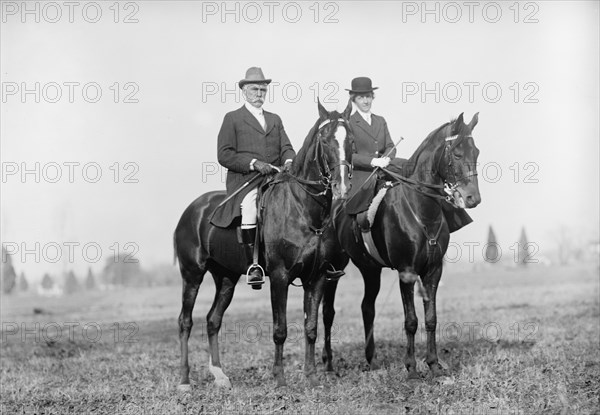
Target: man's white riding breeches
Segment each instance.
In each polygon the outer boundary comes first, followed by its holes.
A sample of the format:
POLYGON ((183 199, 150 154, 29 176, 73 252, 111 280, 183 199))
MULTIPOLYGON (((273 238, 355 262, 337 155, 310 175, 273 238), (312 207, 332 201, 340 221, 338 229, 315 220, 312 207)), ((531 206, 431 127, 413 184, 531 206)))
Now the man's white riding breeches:
POLYGON ((241 203, 241 229, 248 229, 255 228, 257 223, 257 206, 256 202, 257 196, 257 188, 254 188, 244 197, 241 203))

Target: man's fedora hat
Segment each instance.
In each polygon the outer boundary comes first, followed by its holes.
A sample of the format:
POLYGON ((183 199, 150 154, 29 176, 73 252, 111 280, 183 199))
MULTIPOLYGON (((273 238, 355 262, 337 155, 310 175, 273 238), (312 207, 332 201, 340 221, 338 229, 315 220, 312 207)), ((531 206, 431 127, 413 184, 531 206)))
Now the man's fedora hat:
POLYGON ((264 75, 261 68, 257 67, 250 67, 246 72, 245 79, 239 80, 239 85, 240 89, 247 84, 267 84, 271 83, 271 79, 265 79, 264 75))
POLYGON ((375 90, 379 87, 372 87, 372 82, 370 78, 366 77, 357 77, 352 80, 351 85, 351 89, 345 89, 351 93, 358 93, 356 94, 373 92, 375 90))

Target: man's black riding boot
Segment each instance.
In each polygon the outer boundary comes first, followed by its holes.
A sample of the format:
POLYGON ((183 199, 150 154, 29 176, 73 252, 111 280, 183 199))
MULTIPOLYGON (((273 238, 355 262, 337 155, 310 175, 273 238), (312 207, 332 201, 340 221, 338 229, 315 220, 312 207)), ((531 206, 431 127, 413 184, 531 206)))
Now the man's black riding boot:
POLYGON ((259 265, 254 263, 254 246, 256 235, 256 228, 251 228, 249 229, 242 229, 241 233, 245 256, 248 267, 248 277, 247 282, 255 289, 261 289, 264 282, 264 274, 259 266, 252 266, 255 265, 259 265))

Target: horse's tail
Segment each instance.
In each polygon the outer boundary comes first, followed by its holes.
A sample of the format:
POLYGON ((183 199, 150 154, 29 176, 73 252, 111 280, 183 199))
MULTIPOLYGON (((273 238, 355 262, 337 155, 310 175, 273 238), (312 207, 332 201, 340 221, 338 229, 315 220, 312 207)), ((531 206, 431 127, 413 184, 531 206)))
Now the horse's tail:
POLYGON ((178 258, 177 251, 177 245, 176 236, 176 232, 174 232, 173 237, 173 265, 177 265, 178 258))

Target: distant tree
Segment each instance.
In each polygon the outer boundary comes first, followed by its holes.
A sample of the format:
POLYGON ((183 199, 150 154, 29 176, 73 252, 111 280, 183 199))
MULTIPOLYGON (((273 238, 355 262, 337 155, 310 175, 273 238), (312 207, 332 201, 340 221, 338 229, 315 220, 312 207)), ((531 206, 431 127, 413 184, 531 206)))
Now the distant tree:
POLYGON ((518 259, 517 264, 520 266, 527 266, 531 262, 529 245, 525 231, 525 229, 523 226, 517 247, 518 251, 518 259))
POLYGON ((50 275, 46 273, 43 277, 42 280, 41 285, 45 290, 49 290, 53 288, 54 286, 54 282, 51 276, 50 275))
POLYGON ((573 255, 574 245, 574 239, 566 226, 560 226, 554 233, 554 238, 557 244, 558 263, 561 265, 566 265, 570 262, 573 255))
POLYGON ((92 290, 95 288, 95 284, 96 285, 94 276, 90 267, 88 270, 87 276, 85 282, 85 288, 88 290, 92 290))
POLYGON ((139 261, 128 253, 122 252, 115 258, 108 258, 102 272, 102 279, 104 283, 115 285, 128 285, 132 286, 139 285, 146 285, 146 281, 143 277, 143 273, 139 261))
POLYGON ((80 286, 78 281, 73 271, 72 270, 67 273, 67 274, 65 278, 64 289, 65 293, 70 294, 74 293, 78 291, 79 291, 80 286))
POLYGON ((500 259, 500 255, 499 248, 496 237, 493 230, 491 225, 489 226, 488 237, 485 253, 485 261, 491 263, 497 263, 500 259))
POLYGON ((174 267, 172 264, 165 263, 161 264, 157 264, 150 269, 144 272, 144 277, 150 284, 155 285, 176 285, 181 283, 181 276, 177 267, 174 267))
POLYGON ((24 272, 21 272, 19 278, 18 282, 19 290, 24 292, 28 290, 29 286, 29 285, 25 277, 24 272))
POLYGON ((2 248, 2 266, 1 270, 2 280, 2 290, 4 294, 9 294, 15 290, 16 284, 16 273, 12 264, 12 260, 11 255, 7 251, 3 245, 2 248))

